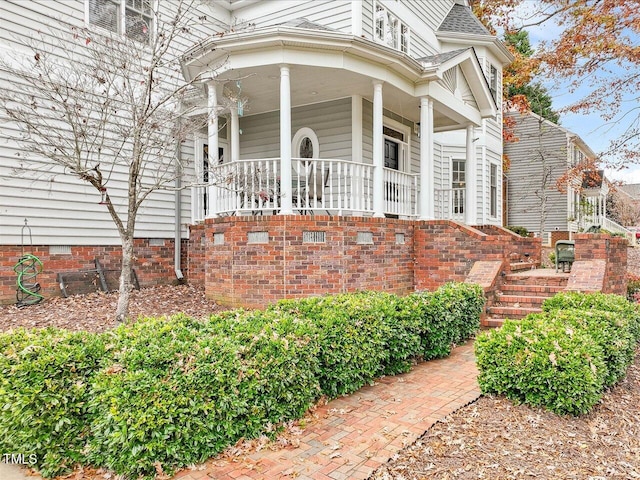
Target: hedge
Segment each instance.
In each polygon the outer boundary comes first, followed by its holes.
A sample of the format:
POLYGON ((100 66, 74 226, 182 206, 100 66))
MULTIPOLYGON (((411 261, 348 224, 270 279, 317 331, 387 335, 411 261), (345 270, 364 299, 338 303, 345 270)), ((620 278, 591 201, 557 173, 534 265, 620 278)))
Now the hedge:
POLYGON ((103 362, 108 362, 109 356, 102 336, 85 333, 74 333, 59 329, 27 330, 21 328, 0 337, 0 452, 18 452, 28 457, 35 454, 36 462, 34 466, 47 478, 69 470, 76 462, 85 463, 84 450, 86 439, 90 434, 92 414, 88 406, 92 394, 92 378, 103 362))
POLYGON ((602 348, 589 334, 579 329, 568 328, 563 322, 551 320, 544 316, 532 315, 522 320, 506 320, 501 328, 478 336, 475 343, 476 360, 479 370, 478 382, 483 393, 503 394, 515 402, 544 407, 558 414, 576 414, 586 413, 600 399, 607 370, 603 358, 602 348))
POLYGON ((322 394, 331 397, 351 392, 380 375, 407 371, 415 358, 446 355, 451 346, 476 331, 483 302, 482 290, 478 286, 448 285, 435 292, 400 297, 386 293, 364 292, 281 302, 265 311, 231 311, 215 315, 206 321, 197 321, 180 315, 169 319, 145 319, 102 334, 76 333, 53 329, 28 331, 23 329, 0 334, 0 450, 37 455, 39 472, 48 477, 66 473, 77 463, 104 467, 130 478, 152 477, 159 472, 170 474, 178 468, 205 460, 243 437, 250 438, 276 431, 278 424, 301 416, 322 394))
POLYGON ((543 303, 543 313, 530 315, 521 321, 507 320, 501 329, 485 333, 477 338, 475 345, 477 363, 480 371, 478 379, 482 392, 503 394, 516 401, 544 407, 561 414, 579 414, 587 412, 599 399, 604 389, 622 379, 634 358, 639 322, 638 309, 621 296, 568 292, 559 294, 543 303))
POLYGON ((637 304, 632 303, 623 297, 615 294, 591 293, 586 294, 577 292, 562 292, 549 299, 545 300, 542 306, 543 311, 549 312, 556 310, 568 309, 591 310, 598 310, 622 314, 628 323, 630 331, 636 341, 640 341, 640 310, 637 304))

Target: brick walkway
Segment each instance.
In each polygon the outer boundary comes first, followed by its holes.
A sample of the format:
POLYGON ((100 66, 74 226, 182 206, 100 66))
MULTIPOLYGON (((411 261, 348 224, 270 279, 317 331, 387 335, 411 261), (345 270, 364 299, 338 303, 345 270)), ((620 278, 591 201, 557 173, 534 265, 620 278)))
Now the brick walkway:
POLYGON ((176 475, 175 480, 217 480, 278 479, 349 480, 366 479, 373 471, 406 445, 411 444, 437 421, 477 398, 480 393, 476 381, 477 371, 474 359, 472 342, 456 348, 450 357, 420 364, 407 374, 383 378, 373 386, 368 386, 351 395, 333 400, 316 411, 317 420, 307 425, 297 438, 299 446, 274 450, 266 449, 236 457, 211 459, 202 469, 184 471, 176 475))

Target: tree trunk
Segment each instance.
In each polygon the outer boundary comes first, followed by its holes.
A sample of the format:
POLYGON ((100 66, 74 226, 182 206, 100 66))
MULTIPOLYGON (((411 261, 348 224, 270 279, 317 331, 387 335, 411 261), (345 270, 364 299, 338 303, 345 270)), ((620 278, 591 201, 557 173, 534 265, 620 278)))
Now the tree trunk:
POLYGON ((129 305, 132 288, 133 247, 133 235, 122 235, 122 261, 121 272, 119 282, 119 294, 116 312, 116 322, 125 322, 128 317, 129 305))

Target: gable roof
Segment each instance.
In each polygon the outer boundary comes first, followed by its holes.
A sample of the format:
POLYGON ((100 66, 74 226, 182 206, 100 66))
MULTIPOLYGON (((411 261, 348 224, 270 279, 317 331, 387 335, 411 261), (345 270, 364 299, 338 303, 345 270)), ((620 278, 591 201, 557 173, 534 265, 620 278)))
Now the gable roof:
POLYGON ((475 16, 472 12, 470 8, 459 4, 454 4, 448 15, 447 15, 438 29, 438 32, 451 32, 472 34, 479 35, 487 35, 491 36, 491 34, 475 16))
POLYGON ((417 60, 421 63, 426 66, 431 66, 440 65, 470 49, 468 48, 460 48, 462 49, 453 50, 448 52, 440 53, 419 58, 417 60))

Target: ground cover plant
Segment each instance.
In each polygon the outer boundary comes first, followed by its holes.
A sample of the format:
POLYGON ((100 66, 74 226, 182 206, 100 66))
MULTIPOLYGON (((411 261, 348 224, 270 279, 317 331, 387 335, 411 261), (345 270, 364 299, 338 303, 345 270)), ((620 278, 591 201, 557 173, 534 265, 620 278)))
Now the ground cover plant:
POLYGON ((437 355, 443 355, 452 344, 477 330, 484 296, 478 286, 448 285, 435 292, 414 294, 406 297, 369 292, 284 302, 265 311, 226 311, 201 321, 180 315, 167 319, 146 319, 102 333, 73 333, 60 329, 33 331, 22 329, 0 334, 0 450, 37 454, 37 467, 46 477, 69 471, 76 463, 103 467, 130 478, 151 477, 206 459, 239 439, 274 433, 279 423, 301 416, 321 395, 332 397, 349 392, 383 374, 404 371, 434 342, 423 338, 436 330, 434 322, 451 323, 446 336, 438 339, 437 355), (37 422, 23 416, 41 414, 37 422))

